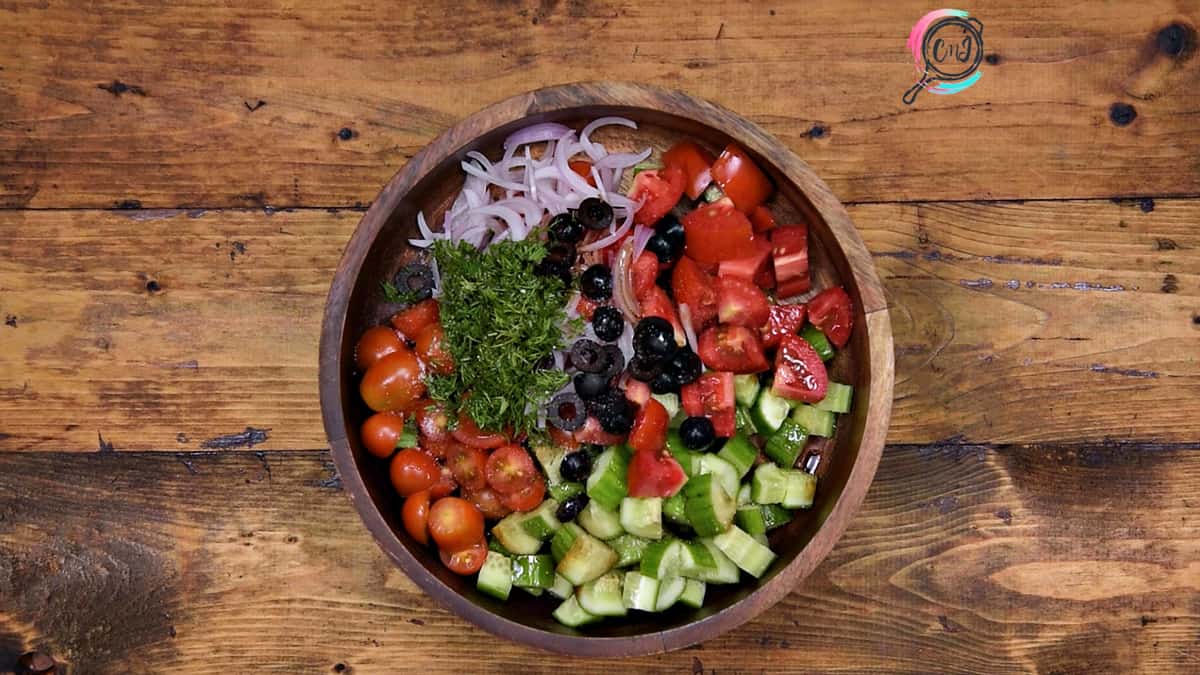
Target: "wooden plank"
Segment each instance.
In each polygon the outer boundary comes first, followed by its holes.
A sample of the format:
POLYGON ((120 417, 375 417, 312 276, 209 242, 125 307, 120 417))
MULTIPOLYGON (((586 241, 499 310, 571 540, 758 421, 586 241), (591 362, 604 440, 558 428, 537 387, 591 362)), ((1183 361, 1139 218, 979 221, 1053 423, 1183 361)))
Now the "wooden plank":
POLYGON ((532 662, 548 672, 828 672, 842 670, 900 672, 1193 672, 1200 655, 1200 526, 1194 516, 1200 481, 1200 446, 893 446, 887 450, 866 504, 832 554, 786 601, 739 630, 698 647, 660 656, 614 661, 568 659, 496 640, 434 605, 376 548, 332 476, 325 452, 142 454, 21 453, 0 458, 0 664, 27 648, 39 647, 83 672, 395 672, 461 672, 462 662, 478 672, 509 672, 532 662))
POLYGON ((1193 58, 1200 4, 1167 0, 1051 6, 1044 3, 991 3, 981 11, 987 56, 979 84, 956 96, 922 95, 913 107, 899 100, 916 76, 903 40, 930 5, 915 0, 887 3, 718 3, 695 15, 681 16, 675 3, 558 2, 378 3, 147 3, 134 0, 78 5, 17 0, 0 5, 0 101, 0 206, 103 207, 135 202, 147 207, 344 206, 368 202, 404 160, 459 118, 493 102, 539 85, 582 79, 626 79, 678 88, 733 108, 763 126, 810 162, 843 200, 860 201, 1200 194, 1200 125, 1196 125, 1200 60, 1193 58), (1110 115, 1110 105, 1132 104, 1134 114, 1110 115))
MULTIPOLYGON (((99 434, 119 450, 248 446, 270 449, 325 447, 317 394, 317 341, 327 283, 359 214, 345 211, 302 210, 265 215, 262 211, 187 212, 13 211, 0 213, 0 309, 9 323, 0 327, 0 450, 99 449, 99 434)), ((1031 442, 1067 439, 1195 440, 1200 405, 1200 245, 1200 200, 1159 200, 1155 205, 1104 201, 983 204, 860 205, 850 210, 877 262, 888 295, 897 352, 896 404, 889 442, 918 443, 954 437, 965 442, 1031 442)))

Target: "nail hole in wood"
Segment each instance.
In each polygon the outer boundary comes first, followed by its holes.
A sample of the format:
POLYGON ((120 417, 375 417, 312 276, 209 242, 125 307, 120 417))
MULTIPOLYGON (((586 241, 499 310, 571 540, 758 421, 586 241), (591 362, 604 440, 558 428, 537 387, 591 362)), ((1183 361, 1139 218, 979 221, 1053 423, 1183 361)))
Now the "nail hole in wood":
POLYGON ((1111 122, 1118 127, 1123 127, 1128 125, 1136 119, 1137 115, 1136 109, 1132 105, 1122 102, 1112 103, 1109 109, 1109 117, 1111 122))

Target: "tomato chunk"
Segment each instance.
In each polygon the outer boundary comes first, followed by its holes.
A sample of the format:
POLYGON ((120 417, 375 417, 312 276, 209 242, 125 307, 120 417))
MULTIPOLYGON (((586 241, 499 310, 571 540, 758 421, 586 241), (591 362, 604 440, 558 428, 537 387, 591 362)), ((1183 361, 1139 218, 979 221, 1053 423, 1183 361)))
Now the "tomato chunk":
POLYGON ((716 319, 718 310, 718 301, 713 277, 689 257, 684 256, 680 258, 672 271, 672 279, 671 283, 675 299, 679 304, 687 304, 692 315, 695 328, 699 330, 716 319))
POLYGON ((745 215, 727 204, 716 203, 696 209, 687 214, 682 221, 685 229, 685 254, 702 263, 718 263, 722 261, 747 257, 755 254, 757 248, 753 241, 754 237, 751 224, 745 215))
POLYGON ((712 181, 711 167, 716 158, 710 152, 693 142, 684 140, 678 143, 666 151, 663 156, 663 164, 668 167, 677 167, 683 172, 685 179, 685 193, 692 199, 698 199, 712 181))
POLYGON ((422 328, 432 323, 440 321, 440 307, 437 300, 427 299, 400 311, 391 318, 392 325, 407 337, 414 340, 422 328))
POLYGON ((784 305, 777 304, 771 306, 769 319, 767 328, 763 332, 763 344, 765 348, 773 348, 778 346, 782 337, 788 335, 797 335, 803 326, 806 315, 806 306, 802 304, 784 305))
POLYGON ((628 400, 639 406, 643 406, 651 399, 652 393, 648 384, 631 378, 625 385, 625 395, 628 400))
POLYGON ((768 369, 769 365, 755 331, 740 325, 719 325, 706 330, 698 339, 698 353, 703 363, 714 370, 727 371, 740 374, 761 372, 768 369))
POLYGON ((735 433, 735 401, 734 376, 732 372, 709 372, 702 375, 695 381, 681 388, 681 398, 684 409, 689 416, 703 416, 708 418, 713 424, 716 435, 729 438, 735 433))
POLYGON ((770 314, 770 304, 764 292, 748 280, 730 277, 718 277, 716 284, 718 297, 718 319, 721 323, 738 325, 757 330, 762 328, 767 324, 770 314))
POLYGON ((687 477, 677 460, 666 449, 640 449, 635 451, 630 461, 627 476, 629 495, 633 497, 670 497, 677 493, 686 481, 687 477))
POLYGON ((598 305, 596 302, 581 295, 578 301, 577 300, 576 310, 585 320, 589 321, 591 320, 598 305))
POLYGON ((480 540, 465 548, 449 553, 444 550, 439 550, 439 555, 444 565, 454 573, 465 576, 477 573, 482 567, 488 554, 488 550, 485 541, 481 536, 480 540))
POLYGON ((842 287, 833 287, 820 292, 808 302, 809 321, 824 333, 834 345, 840 348, 844 347, 850 337, 853 321, 852 300, 842 287))
POLYGON ((446 461, 454 477, 464 490, 479 490, 487 486, 486 473, 487 454, 481 449, 469 446, 456 444, 448 450, 446 461))
POLYGON ((740 278, 757 285, 769 287, 773 285, 773 275, 770 270, 772 247, 768 240, 762 237, 755 237, 754 242, 756 249, 755 253, 747 257, 721 261, 719 265, 719 276, 740 278))
POLYGON ((771 231, 772 252, 778 297, 783 298, 800 294, 809 291, 810 283, 807 237, 807 227, 802 224, 777 227, 771 231))
POLYGON ((766 232, 776 226, 776 222, 773 215, 767 207, 763 205, 759 205, 748 214, 753 225, 754 233, 761 233, 766 232))
POLYGON ((567 165, 572 171, 583 178, 590 186, 595 187, 595 180, 591 172, 592 166, 591 162, 584 160, 570 160, 567 165))
POLYGON ((811 403, 819 402, 825 397, 828 385, 828 374, 820 357, 810 344, 801 337, 792 335, 782 337, 776 358, 775 373, 772 390, 775 394, 784 398, 811 403))
POLYGON ((666 408, 657 400, 650 398, 641 407, 635 417, 633 426, 628 439, 628 445, 635 450, 649 450, 656 451, 661 449, 665 446, 668 426, 670 420, 666 408))
POLYGON ((633 263, 631 273, 635 298, 640 301, 656 286, 656 280, 658 273, 658 260, 655 254, 645 250, 633 263))
POLYGON ((441 375, 448 375, 454 371, 454 360, 445 342, 445 333, 439 321, 427 325, 420 330, 415 339, 417 354, 430 372, 441 375))
POLYGON ((750 212, 769 198, 773 191, 770 181, 744 150, 730 143, 712 165, 712 175, 726 196, 730 198, 738 210, 744 213, 750 212))
POLYGON ((662 218, 676 205, 683 194, 685 181, 684 174, 678 167, 668 166, 660 171, 648 170, 638 173, 629 194, 629 198, 643 203, 633 217, 636 224, 652 225, 662 218))
POLYGON ((589 416, 586 420, 583 426, 574 432, 575 440, 579 443, 588 443, 602 445, 616 445, 622 443, 625 439, 623 435, 614 434, 604 431, 599 422, 595 417, 589 416))

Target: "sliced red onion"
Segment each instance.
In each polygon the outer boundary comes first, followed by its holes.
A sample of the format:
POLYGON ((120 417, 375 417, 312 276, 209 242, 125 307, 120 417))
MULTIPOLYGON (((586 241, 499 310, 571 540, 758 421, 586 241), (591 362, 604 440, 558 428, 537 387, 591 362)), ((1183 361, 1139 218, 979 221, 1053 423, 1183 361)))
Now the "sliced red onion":
POLYGON ((614 305, 621 311, 627 322, 635 325, 640 317, 640 309, 637 304, 631 286, 629 268, 632 249, 632 242, 626 241, 618 251, 612 268, 614 286, 613 295, 614 305))
POLYGON ((596 189, 592 187, 580 176, 570 169, 568 161, 578 149, 578 144, 571 141, 570 137, 574 135, 573 132, 562 137, 559 144, 554 153, 554 162, 559 174, 558 178, 565 181, 573 190, 590 195, 596 195, 596 189))
POLYGON ((630 211, 621 226, 607 235, 582 246, 577 247, 579 251, 587 251, 604 248, 618 241, 628 233, 633 223, 633 212, 630 211))
POLYGON ((605 183, 601 177, 598 169, 594 165, 590 167, 590 171, 592 178, 595 183, 601 199, 607 201, 607 192, 605 183))
POLYGON ((633 335, 633 327, 630 323, 626 322, 622 333, 617 342, 619 348, 624 356, 627 364, 634 358, 633 335))
POLYGON ((614 125, 620 125, 635 129, 638 128, 636 122, 627 118, 614 116, 597 118, 584 127, 580 135, 580 142, 584 151, 595 161, 606 155, 603 146, 592 143, 589 138, 592 133, 601 126, 614 125))
POLYGON ((679 316, 686 338, 688 346, 695 352, 697 351, 697 339, 694 328, 692 315, 689 306, 685 303, 679 304, 679 316))
POLYGON ((654 233, 653 229, 639 224, 634 230, 633 241, 634 242, 632 260, 636 262, 640 257, 645 248, 648 241, 654 233))
POLYGON ((559 123, 539 123, 521 129, 507 137, 503 143, 506 150, 511 147, 515 148, 520 145, 545 141, 549 141, 561 138, 568 133, 575 133, 569 128, 559 123))
POLYGON ((635 201, 618 192, 614 192, 609 195, 608 203, 615 208, 623 208, 635 212, 639 209, 643 202, 641 200, 635 201))
POLYGON ((478 166, 474 163, 470 161, 463 161, 461 164, 462 169, 467 173, 480 178, 488 182, 510 190, 524 191, 524 185, 514 182, 478 166))
POLYGON ((581 298, 581 294, 576 290, 568 301, 565 309, 567 317, 572 319, 580 316, 578 309, 578 304, 581 298))
POLYGON ((628 168, 642 162, 652 154, 652 148, 647 148, 639 153, 618 153, 610 154, 595 161, 595 166, 599 168, 628 168))

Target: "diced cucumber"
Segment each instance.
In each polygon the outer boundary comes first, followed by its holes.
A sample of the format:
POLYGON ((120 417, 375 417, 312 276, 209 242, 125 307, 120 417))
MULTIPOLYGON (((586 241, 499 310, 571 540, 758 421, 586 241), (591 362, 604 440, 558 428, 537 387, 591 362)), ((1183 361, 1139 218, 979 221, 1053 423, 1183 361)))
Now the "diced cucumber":
POLYGON ((769 388, 764 388, 750 410, 751 418, 760 433, 769 434, 779 429, 791 410, 791 402, 784 398, 777 395, 769 388))
POLYGON ((624 574, 622 600, 625 607, 629 609, 635 609, 643 611, 654 611, 659 588, 659 581, 635 571, 630 571, 624 574))
POLYGON ((716 183, 711 183, 705 190, 702 195, 702 199, 706 202, 711 203, 718 201, 726 196, 716 183))
POLYGON ((784 468, 790 469, 794 466, 803 450, 808 437, 806 429, 800 424, 792 420, 785 420, 776 432, 769 437, 764 449, 764 453, 777 464, 784 468))
POLYGON ((659 402, 666 409, 669 420, 673 420, 678 415, 681 408, 681 404, 679 396, 673 393, 667 393, 663 394, 652 394, 651 398, 659 402))
POLYGON ((810 436, 832 437, 834 429, 834 413, 805 404, 799 404, 792 412, 791 419, 805 428, 810 436))
POLYGON ((703 604, 706 588, 706 583, 691 578, 685 580, 685 585, 682 593, 679 599, 680 602, 692 608, 700 608, 703 604))
POLYGON ((561 482, 560 466, 566 451, 548 443, 540 442, 533 442, 531 447, 546 477, 548 484, 552 486, 561 482))
POLYGON ((674 605, 679 599, 683 593, 686 583, 682 577, 675 576, 663 579, 659 581, 658 592, 654 607, 655 611, 664 611, 674 605))
POLYGON ((578 515, 576 520, 587 532, 600 539, 605 540, 611 539, 625 532, 621 525, 618 513, 605 507, 595 500, 590 500, 583 510, 578 515))
POLYGON ((734 385, 735 399, 740 406, 748 408, 753 405, 761 387, 757 374, 744 374, 735 376, 734 381, 734 385))
POLYGON ((572 593, 551 615, 562 624, 571 627, 577 627, 596 622, 602 618, 592 614, 583 609, 574 593, 572 593))
POLYGON ((699 541, 680 542, 680 575, 687 577, 695 577, 705 571, 715 571, 718 564, 710 549, 699 541))
POLYGON ((759 432, 749 413, 745 408, 737 407, 735 410, 735 430, 747 435, 753 435, 759 432))
POLYGON ((525 516, 521 521, 521 525, 526 533, 543 541, 552 536, 562 525, 555 515, 559 503, 554 499, 546 499, 532 511, 526 512, 525 516))
POLYGON ((493 551, 510 557, 514 554, 506 548, 493 536, 488 543, 488 547, 489 551, 493 551))
POLYGON ((735 525, 750 534, 758 534, 765 533, 767 529, 761 506, 756 504, 740 507, 735 514, 735 525))
POLYGON ((551 541, 551 552, 556 561, 561 561, 571 546, 578 535, 584 531, 580 526, 573 522, 568 522, 561 528, 555 534, 551 541))
POLYGON ((516 587, 532 596, 536 597, 540 597, 544 593, 545 589, 538 587, 524 587, 516 586, 516 587))
POLYGON ((698 461, 702 454, 688 449, 683 443, 678 431, 673 429, 668 432, 667 441, 667 448, 672 455, 680 465, 686 475, 690 477, 696 473, 698 461))
POLYGON ((764 504, 760 506, 766 530, 769 531, 787 524, 791 521, 793 515, 791 511, 777 504, 764 504))
POLYGON ((520 555, 512 558, 512 584, 520 587, 545 589, 553 586, 555 577, 555 566, 553 558, 549 555, 520 555))
POLYGON ((624 453, 618 447, 614 446, 606 449, 598 458, 592 472, 587 481, 587 493, 590 499, 611 510, 616 510, 627 493, 626 477, 628 465, 628 461, 624 453))
POLYGON ((635 177, 641 172, 649 170, 660 170, 664 167, 660 162, 653 160, 649 160, 640 162, 634 165, 631 170, 631 175, 635 177))
POLYGON ((662 499, 658 497, 627 497, 622 500, 620 510, 620 525, 625 531, 647 539, 661 539, 663 535, 662 518, 662 499))
POLYGON ((662 505, 663 515, 666 519, 672 522, 685 525, 689 524, 686 514, 686 502, 682 490, 664 500, 662 505))
POLYGON ((735 526, 723 533, 713 538, 713 543, 731 560, 741 569, 755 577, 760 577, 775 559, 775 554, 749 534, 735 526))
POLYGON ((766 533, 758 533, 750 535, 753 539, 764 547, 769 549, 770 547, 769 539, 766 533))
POLYGON ((608 572, 593 580, 582 584, 576 594, 583 609, 591 614, 598 616, 624 616, 627 612, 622 600, 622 576, 616 572, 608 572))
POLYGON ((542 546, 542 539, 529 533, 524 526, 527 513, 516 512, 505 517, 492 528, 492 533, 501 544, 512 553, 520 555, 537 553, 542 546))
POLYGON ((808 508, 812 506, 815 494, 817 479, 815 475, 798 470, 787 473, 787 484, 785 496, 781 503, 783 507, 794 509, 799 508, 808 508))
POLYGON ((738 507, 744 506, 753 503, 751 483, 743 482, 740 487, 736 499, 736 503, 738 507))
POLYGON ((730 496, 736 495, 739 488, 740 476, 736 468, 728 461, 717 454, 702 454, 699 460, 699 474, 713 474, 730 496))
POLYGON ((736 508, 734 499, 713 474, 703 474, 692 478, 684 486, 687 517, 694 530, 702 536, 712 536, 725 530, 732 522, 736 508))
POLYGON ((712 539, 701 539, 700 542, 714 559, 714 568, 697 568, 694 573, 686 576, 708 583, 718 583, 725 584, 736 583, 740 580, 738 566, 716 546, 712 539))
POLYGON ((818 354, 822 361, 828 361, 832 359, 834 355, 834 348, 827 338, 821 331, 811 324, 806 324, 799 335, 808 342, 818 354))
POLYGON ((684 544, 674 539, 664 539, 650 543, 643 552, 639 567, 641 574, 658 579, 678 575, 681 565, 681 555, 684 544))
POLYGON ((763 463, 756 468, 751 482, 751 497, 754 502, 760 504, 775 504, 780 503, 785 499, 787 490, 787 477, 783 470, 772 463, 763 463))
POLYGON ((500 600, 507 600, 513 585, 513 568, 511 559, 506 555, 490 550, 479 573, 477 580, 477 589, 500 600))
POLYGON ((554 582, 549 591, 550 594, 560 599, 565 599, 572 596, 574 591, 573 585, 564 577, 556 573, 554 576, 554 582))
POLYGON ((557 565, 556 571, 574 585, 580 585, 597 578, 613 568, 617 561, 617 554, 602 542, 588 534, 581 531, 557 565))
POLYGON ((613 539, 607 543, 618 555, 617 567, 625 567, 640 563, 644 550, 650 544, 649 540, 627 533, 613 539))
POLYGON ((815 404, 816 408, 836 413, 846 413, 850 411, 853 394, 853 386, 830 381, 827 390, 825 398, 815 404))
POLYGON ((584 492, 584 485, 576 482, 561 482, 559 483, 551 483, 548 487, 548 491, 551 497, 560 502, 564 501, 571 497, 584 492))
POLYGON ((735 435, 727 440, 717 455, 728 462, 735 470, 739 481, 753 466, 759 450, 741 433, 735 433, 735 435))

